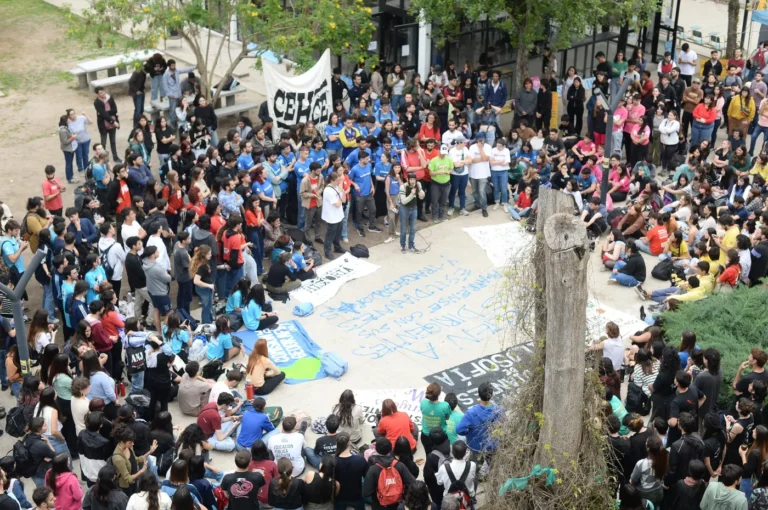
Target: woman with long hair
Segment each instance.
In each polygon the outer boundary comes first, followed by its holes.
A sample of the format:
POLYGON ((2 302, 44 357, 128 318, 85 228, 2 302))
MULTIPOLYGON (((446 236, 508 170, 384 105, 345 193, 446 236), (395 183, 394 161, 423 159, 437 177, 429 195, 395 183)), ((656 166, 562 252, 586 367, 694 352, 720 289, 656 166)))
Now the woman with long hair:
POLYGON ((414 453, 411 448, 409 440, 407 436, 399 436, 395 442, 392 453, 396 459, 405 466, 416 479, 419 475, 419 468, 414 461, 414 453))
POLYGON ((270 453, 264 441, 260 439, 253 442, 251 449, 251 461, 248 467, 249 471, 257 471, 261 473, 266 484, 260 489, 258 497, 259 501, 262 505, 268 505, 268 493, 271 480, 280 476, 275 461, 270 458, 270 453))
POLYGON ((213 294, 215 287, 209 262, 212 257, 211 247, 207 245, 202 245, 195 248, 189 269, 190 274, 193 275, 194 281, 195 289, 200 299, 201 309, 201 319, 204 324, 211 324, 213 321, 213 294))
POLYGON ((185 192, 180 181, 179 173, 175 170, 170 170, 166 176, 167 181, 161 190, 161 197, 167 201, 167 208, 165 213, 165 217, 172 232, 176 233, 178 231, 179 213, 184 207, 184 198, 185 192))
POLYGON ((655 504, 661 503, 663 499, 663 479, 666 474, 668 465, 668 452, 664 447, 660 437, 656 435, 652 435, 646 440, 647 457, 638 461, 633 470, 630 479, 632 485, 636 486, 643 497, 655 504))
POLYGON ((751 445, 743 444, 739 445, 739 453, 743 465, 743 469, 740 489, 749 500, 752 492, 754 483, 761 477, 764 467, 764 463, 768 458, 768 428, 762 425, 757 425, 752 432, 753 441, 751 445))
POLYGON ((568 89, 566 94, 567 106, 567 113, 569 118, 571 129, 571 134, 581 138, 581 131, 582 131, 585 97, 585 90, 580 77, 576 76, 573 80, 572 84, 568 89))
POLYGON ((42 354, 44 347, 53 342, 53 333, 55 330, 55 325, 49 323, 47 310, 41 309, 35 312, 29 327, 27 338, 30 349, 30 353, 35 352, 35 359, 42 354))
POLYGON ((3 487, 7 494, 12 495, 22 509, 30 509, 34 506, 28 501, 24 491, 24 483, 19 479, 23 477, 18 473, 16 463, 13 456, 9 455, 0 459, 0 469, 5 476, 3 487))
POLYGON ((172 505, 170 497, 165 493, 161 491, 157 478, 150 472, 144 472, 138 477, 137 484, 137 492, 131 496, 128 501, 126 510, 170 510, 172 505))
POLYGON ((264 228, 265 216, 262 210, 260 197, 255 193, 248 197, 245 208, 245 216, 244 233, 248 241, 252 243, 252 254, 257 264, 257 270, 259 276, 264 272, 263 266, 264 252, 264 228))
MULTIPOLYGON (((243 321, 246 328, 251 331, 256 331, 268 328, 278 323, 279 319, 276 313, 272 311, 272 304, 266 302, 264 287, 260 284, 255 284, 250 290, 243 309, 242 314, 243 321)), ((290 258, 290 254, 286 255, 290 258)))
POLYGON ((737 129, 741 134, 741 138, 746 140, 748 130, 750 122, 755 116, 755 102, 751 95, 750 87, 743 86, 739 94, 732 97, 727 110, 728 132, 732 133, 737 129))
POLYGON ((352 443, 357 444, 362 440, 362 426, 364 422, 364 416, 362 407, 356 404, 355 397, 352 390, 347 389, 340 394, 339 402, 332 408, 332 413, 339 418, 339 424, 338 433, 344 433, 348 434, 352 443))
POLYGON ((77 436, 71 408, 72 394, 72 386, 73 380, 70 374, 69 365, 69 357, 63 353, 59 353, 54 358, 48 374, 48 384, 54 388, 57 396, 56 403, 63 419, 63 424, 62 433, 67 443, 70 452, 74 452, 73 457, 75 459, 79 458, 77 436))
POLYGON ((215 322, 216 329, 206 345, 206 357, 210 360, 214 360, 218 359, 225 362, 231 360, 239 354, 241 350, 241 341, 232 334, 233 330, 230 323, 230 317, 224 314, 219 316, 215 322))
POLYGON ((146 454, 150 447, 149 434, 149 425, 143 420, 137 420, 132 406, 126 403, 118 409, 117 417, 113 421, 113 437, 118 438, 121 428, 126 427, 130 428, 134 433, 135 438, 134 443, 134 451, 137 455, 141 456, 146 454))
POLYGON ((205 476, 206 472, 205 461, 204 457, 200 455, 194 455, 187 461, 188 471, 188 483, 195 487, 200 495, 200 503, 209 509, 214 507, 216 503, 216 499, 214 495, 214 488, 210 481, 207 480, 205 476))
POLYGON ((19 354, 17 345, 11 345, 8 350, 5 361, 6 373, 12 396, 17 399, 22 386, 23 380, 19 354))
POLYGON ((104 410, 105 416, 109 419, 115 419, 117 411, 116 403, 117 398, 114 381, 107 373, 102 366, 98 353, 94 350, 89 350, 82 355, 83 376, 90 379, 91 387, 89 398, 102 398, 105 402, 106 406, 104 410))
POLYGON ((680 368, 680 361, 677 350, 672 347, 665 347, 661 359, 658 375, 650 387, 652 393, 651 398, 651 402, 653 407, 652 420, 658 416, 667 419, 669 412, 669 408, 671 401, 675 394, 675 389, 674 382, 676 373, 680 368))
POLYGON ((175 438, 174 434, 177 429, 173 425, 171 412, 166 411, 161 411, 155 415, 149 427, 149 443, 157 442, 157 448, 154 455, 158 460, 158 474, 165 477, 167 469, 170 465, 170 461, 164 465, 163 459, 168 455, 169 459, 175 456, 175 438))
POLYGON ((415 426, 407 413, 398 411, 396 404, 392 399, 385 399, 382 404, 381 417, 377 425, 374 429, 374 436, 377 437, 385 436, 390 442, 394 449, 396 441, 399 437, 403 436, 407 438, 410 444, 411 450, 415 450, 417 446, 415 436, 417 432, 415 426))
POLYGON ((45 434, 51 446, 56 453, 65 453, 70 459, 70 451, 67 445, 65 437, 61 432, 63 425, 60 419, 60 414, 56 400, 56 390, 52 387, 47 387, 41 391, 39 401, 34 410, 34 416, 43 418, 47 427, 47 431, 45 434))
POLYGON ((302 478, 292 478, 293 466, 292 462, 286 458, 280 458, 277 463, 279 477, 273 479, 270 483, 268 497, 269 505, 279 509, 290 510, 301 509, 303 500, 306 496, 306 484, 302 478))
POLYGON ((116 291, 112 289, 104 289, 110 282, 105 282, 101 284, 102 289, 101 300, 104 304, 104 311, 101 317, 101 322, 105 332, 111 338, 116 338, 109 353, 111 365, 107 367, 110 373, 116 381, 122 379, 123 365, 123 343, 120 336, 120 332, 125 330, 125 325, 124 319, 117 309, 119 289, 116 291))
POLYGON ((330 455, 325 455, 322 459, 317 472, 313 471, 309 471, 304 475, 306 500, 307 502, 304 506, 305 510, 333 510, 335 498, 338 493, 340 488, 340 484, 336 479, 336 469, 337 465, 336 458, 330 455))
POLYGON ((199 510, 199 505, 192 491, 189 486, 184 485, 175 491, 171 500, 172 501, 171 510, 199 510))
POLYGON ((35 410, 40 398, 40 393, 45 386, 41 381, 40 378, 31 374, 27 374, 24 378, 23 384, 19 392, 17 404, 22 407, 26 423, 33 417, 35 410))
POLYGON ((721 423, 719 413, 711 412, 705 415, 702 422, 703 432, 702 438, 704 442, 704 455, 703 459, 707 472, 706 479, 719 476, 724 458, 724 451, 726 443, 726 436, 721 423))
POLYGON ((66 114, 61 116, 58 125, 58 130, 60 146, 65 158, 65 172, 68 183, 78 183, 74 176, 73 163, 75 159, 76 151, 78 145, 77 136, 69 126, 69 118, 66 114))
POLYGON ((717 279, 717 283, 725 287, 735 288, 740 279, 741 273, 741 268, 738 250, 731 248, 726 253, 726 260, 725 269, 717 279))
POLYGON ((247 373, 254 388, 255 395, 266 395, 272 392, 285 378, 285 373, 280 370, 268 357, 268 348, 266 339, 259 339, 256 342, 253 350, 248 359, 247 368, 247 373))
POLYGON ((49 384, 49 370, 54 359, 60 352, 58 345, 54 344, 47 344, 44 348, 41 354, 40 363, 40 375, 41 379, 44 383, 49 384))
MULTIPOLYGON (((705 95, 702 102, 695 107, 692 114, 693 118, 691 137, 690 141, 691 145, 695 145, 704 140, 710 142, 712 135, 712 131, 716 117, 717 117, 716 104, 714 97, 710 95, 705 95)), ((754 145, 755 137, 753 137, 753 147, 754 145)))
POLYGON ((170 370, 172 365, 173 355, 168 355, 163 349, 163 341, 154 334, 149 334, 149 348, 146 352, 146 362, 147 368, 145 372, 145 388, 151 392, 150 407, 147 417, 148 420, 153 420, 157 403, 160 403, 160 411, 167 411, 170 398, 172 383, 172 379, 170 370))
POLYGON ((363 481, 368 469, 368 465, 364 457, 356 453, 353 453, 349 435, 345 432, 338 432, 336 436, 337 443, 336 454, 336 478, 339 480, 340 488, 336 496, 336 507, 346 507, 350 506, 356 509, 363 509, 365 505, 362 494, 363 481))
POLYGON ((51 467, 46 474, 45 479, 45 485, 51 489, 56 499, 56 509, 67 510, 77 510, 82 508, 83 493, 78 478, 71 470, 69 456, 64 453, 59 453, 52 460, 51 467))
POLYGON ((407 489, 403 503, 403 508, 406 510, 430 510, 434 508, 430 496, 429 490, 425 482, 416 479, 407 489))
POLYGON ((98 477, 96 482, 85 496, 83 503, 83 510, 124 510, 129 502, 129 497, 118 487, 118 476, 117 471, 114 466, 107 464, 100 469, 98 473, 98 477))
POLYGON ((612 270, 616 262, 624 259, 626 255, 625 253, 626 243, 624 236, 619 228, 611 230, 604 243, 601 249, 601 257, 603 264, 607 269, 612 270))
POLYGON ((647 457, 647 440, 652 436, 656 434, 655 430, 650 425, 646 426, 642 416, 632 411, 624 420, 627 425, 627 429, 633 434, 629 438, 629 451, 625 454, 624 463, 625 469, 627 470, 625 474, 628 475, 630 470, 641 460, 647 457))
POLYGON ((695 350, 701 350, 696 344, 696 334, 689 330, 684 330, 681 336, 681 341, 678 350, 678 355, 680 359, 681 366, 685 369, 688 364, 688 360, 695 350))

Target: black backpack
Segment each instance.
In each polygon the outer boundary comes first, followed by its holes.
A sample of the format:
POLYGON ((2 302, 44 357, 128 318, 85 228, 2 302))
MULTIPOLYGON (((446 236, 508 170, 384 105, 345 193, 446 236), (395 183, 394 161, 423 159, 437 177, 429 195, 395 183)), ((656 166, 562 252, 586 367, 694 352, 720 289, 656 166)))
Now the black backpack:
POLYGON ((448 495, 454 497, 459 500, 461 510, 475 509, 470 493, 466 483, 472 463, 468 460, 465 463, 465 467, 459 479, 456 478, 450 467, 450 461, 444 464, 446 471, 451 483, 448 489, 448 495))
POLYGON ((367 247, 361 244, 353 245, 349 250, 350 254, 358 258, 369 258, 369 251, 367 247))
POLYGON ((27 421, 24 415, 24 406, 18 406, 11 409, 7 414, 5 431, 10 435, 17 438, 25 435, 26 431, 27 421))
POLYGON ((26 436, 15 443, 12 450, 17 472, 21 477, 31 477, 37 471, 38 465, 34 463, 31 453, 25 442, 26 436))
POLYGON ((111 249, 116 245, 116 242, 111 245, 105 250, 100 250, 100 256, 101 264, 105 271, 107 279, 110 280, 112 279, 114 272, 114 267, 109 263, 108 258, 108 254, 111 249))

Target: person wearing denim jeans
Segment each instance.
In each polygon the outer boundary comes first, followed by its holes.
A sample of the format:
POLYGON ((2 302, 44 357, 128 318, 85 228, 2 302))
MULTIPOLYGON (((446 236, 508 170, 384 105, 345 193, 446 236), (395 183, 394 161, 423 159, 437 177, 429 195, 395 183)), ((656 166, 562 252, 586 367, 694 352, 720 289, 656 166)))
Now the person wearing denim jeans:
POLYGON ((612 274, 609 278, 609 282, 617 283, 623 286, 634 287, 644 282, 646 277, 646 269, 644 260, 634 242, 628 242, 626 246, 626 256, 625 260, 616 262, 612 274))
POLYGON ((478 117, 478 130, 476 137, 478 140, 483 139, 489 146, 493 146, 496 138, 496 125, 498 117, 501 112, 501 108, 494 106, 487 102, 483 107, 477 109, 475 113, 478 117))
POLYGON ((76 137, 77 145, 75 149, 75 159, 79 173, 85 171, 89 163, 89 151, 91 139, 87 129, 87 125, 93 123, 85 113, 79 115, 72 109, 67 110, 68 120, 68 126, 70 130, 76 137))
POLYGON ((490 162, 491 174, 491 180, 493 184, 493 199, 500 201, 494 205, 494 210, 498 209, 500 203, 505 206, 509 201, 508 184, 508 175, 511 158, 510 152, 506 145, 506 140, 502 137, 497 140, 495 146, 491 151, 491 158, 490 162))
POLYGON ((144 112, 145 92, 146 74, 143 68, 138 68, 133 71, 128 83, 128 94, 132 97, 134 105, 133 124, 137 125, 144 112))
POLYGON ((491 176, 490 170, 491 150, 491 146, 485 143, 483 137, 478 137, 475 144, 472 145, 469 150, 469 156, 471 160, 471 164, 469 167, 469 178, 472 189, 473 196, 476 206, 480 208, 484 217, 488 217, 487 208, 487 200, 486 189, 487 181, 491 176))
POLYGON ((454 211, 455 198, 458 191, 461 215, 467 215, 466 206, 466 189, 469 181, 468 168, 471 163, 471 159, 469 155, 469 150, 466 145, 467 141, 462 137, 455 140, 455 145, 451 148, 449 152, 454 164, 454 169, 451 174, 450 187, 448 201, 448 216, 452 216, 454 211))
MULTIPOLYGON (((194 257, 190 263, 189 272, 193 277, 194 286, 201 303, 201 320, 203 324, 213 324, 213 293, 215 287, 213 283, 212 273, 209 265, 212 256, 210 247, 206 245, 202 245, 195 249, 194 257)), ((226 272, 222 271, 226 278, 226 272)))
POLYGON ((206 404, 202 409, 198 417, 197 422, 205 434, 209 436, 208 442, 213 446, 213 449, 220 451, 235 451, 235 441, 233 437, 237 432, 241 419, 239 416, 231 416, 221 417, 221 413, 230 413, 229 406, 234 404, 234 398, 231 393, 224 392, 220 393, 216 401, 206 404))
POLYGON ((448 199, 450 175, 453 168, 453 161, 449 155, 449 150, 448 145, 444 144, 440 146, 439 156, 432 159, 428 165, 431 177, 430 190, 432 219, 435 223, 444 220, 448 199))
POLYGON ((417 180, 415 174, 408 174, 408 181, 406 185, 401 186, 399 194, 400 234, 401 253, 405 253, 409 250, 416 253, 415 242, 416 225, 417 213, 417 198, 426 196, 421 188, 421 184, 417 180), (408 234, 408 250, 406 250, 406 234, 408 234))
POLYGON ((763 101, 756 116, 757 120, 757 124, 752 132, 749 154, 753 156, 757 140, 761 133, 763 136, 763 142, 760 148, 762 153, 762 149, 768 139, 768 101, 763 101))
POLYGON ((74 178, 73 164, 75 157, 75 153, 77 145, 75 134, 71 132, 68 126, 68 118, 66 114, 60 117, 59 130, 60 146, 65 158, 65 173, 68 182, 72 183, 74 178))

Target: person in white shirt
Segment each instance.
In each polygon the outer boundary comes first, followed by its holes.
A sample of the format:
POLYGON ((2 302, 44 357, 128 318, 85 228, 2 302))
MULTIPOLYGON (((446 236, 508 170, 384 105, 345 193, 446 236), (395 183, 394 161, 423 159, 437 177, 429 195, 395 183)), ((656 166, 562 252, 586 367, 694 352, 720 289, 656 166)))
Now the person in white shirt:
POLYGON ((448 121, 448 129, 442 136, 442 144, 446 145, 451 146, 455 145, 457 139, 464 139, 463 133, 457 129, 457 124, 456 120, 452 119, 448 121))
POLYGON ((282 426, 282 432, 273 436, 269 439, 267 447, 273 454, 275 459, 286 458, 290 460, 293 466, 292 478, 295 478, 301 475, 305 468, 305 460, 302 455, 303 450, 305 443, 304 433, 308 424, 303 421, 297 431, 297 419, 293 416, 288 416, 283 419, 282 426))
MULTIPOLYGON (((237 370, 229 370, 226 374, 226 379, 223 381, 216 382, 212 387, 209 398, 209 403, 217 402, 219 394, 224 393, 230 393, 236 398, 241 398, 240 394, 234 390, 242 380, 243 377, 241 372, 237 370)), ((241 404, 239 402, 237 408, 238 410, 241 404)))
MULTIPOLYGON (((136 210, 132 207, 128 207, 121 212, 123 220, 121 227, 121 238, 124 244, 124 248, 126 252, 131 249, 124 243, 132 237, 137 237, 140 239, 144 240, 147 234, 136 219, 136 210)), ((139 252, 140 256, 143 252, 143 248, 139 252)))
POLYGON ((341 183, 343 178, 340 172, 334 171, 329 174, 328 183, 323 191, 323 201, 321 213, 321 217, 327 226, 326 235, 324 241, 324 254, 327 260, 333 260, 334 256, 331 252, 331 245, 333 245, 335 253, 344 253, 345 251, 341 245, 341 237, 344 214, 343 205, 347 195, 341 189, 341 183))
POLYGON ((451 446, 452 456, 453 458, 443 463, 439 468, 436 477, 438 484, 442 486, 444 490, 444 495, 447 495, 452 482, 448 474, 448 470, 450 470, 455 480, 463 479, 464 482, 469 491, 469 496, 474 498, 476 487, 476 482, 477 466, 475 462, 470 461, 467 455, 468 447, 464 441, 458 440, 451 446), (469 466, 466 478, 462 477, 467 467, 469 466))
MULTIPOLYGON (((509 200, 508 181, 508 175, 511 159, 510 151, 506 146, 506 138, 500 138, 496 140, 495 146, 491 151, 490 166, 494 200, 500 199, 500 204, 507 204, 509 200)), ((493 210, 497 210, 499 206, 499 201, 494 205, 493 210)))
POLYGON ((151 246, 155 246, 158 252, 157 263, 169 272, 171 269, 171 264, 167 249, 162 237, 161 226, 156 222, 148 226, 149 230, 146 245, 147 247, 151 246))
POLYGON ((692 77, 697 74, 696 65, 697 67, 697 55, 695 51, 691 50, 688 42, 681 45, 681 52, 679 56, 678 62, 681 77, 686 83, 689 88, 692 83, 692 77))
POLYGON ((106 252, 107 261, 112 270, 112 275, 107 275, 115 293, 119 299, 120 295, 124 264, 126 257, 126 252, 123 246, 114 239, 116 233, 114 224, 106 222, 99 227, 102 238, 99 239, 98 248, 100 256, 106 252))
POLYGON ((447 213, 448 216, 452 216, 455 208, 455 200, 456 194, 458 191, 460 206, 460 214, 464 216, 469 214, 466 210, 466 191, 469 177, 468 168, 471 163, 469 150, 467 147, 467 142, 462 136, 455 139, 455 144, 449 151, 449 155, 452 159, 454 163, 454 168, 451 174, 451 186, 449 192, 449 203, 447 213))
POLYGON ((472 188, 472 192, 475 203, 481 208, 483 217, 488 217, 487 206, 486 186, 488 179, 491 175, 490 167, 491 153, 491 149, 490 145, 486 144, 483 137, 478 137, 469 150, 469 155, 471 160, 471 164, 469 168, 469 180, 472 188))

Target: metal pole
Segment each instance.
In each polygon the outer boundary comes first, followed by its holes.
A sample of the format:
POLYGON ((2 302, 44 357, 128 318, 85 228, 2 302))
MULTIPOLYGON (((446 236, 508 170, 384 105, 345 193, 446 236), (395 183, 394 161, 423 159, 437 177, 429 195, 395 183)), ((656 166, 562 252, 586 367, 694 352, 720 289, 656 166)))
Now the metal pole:
POLYGON ((26 269, 17 285, 12 289, 1 283, 0 284, 0 293, 11 300, 16 331, 16 339, 19 353, 22 375, 31 374, 29 352, 26 334, 26 329, 24 325, 23 303, 22 298, 25 292, 26 286, 37 268, 42 262, 46 255, 41 251, 37 251, 26 269))
MULTIPOLYGON (((606 126, 605 156, 610 158, 613 151, 612 145, 613 139, 612 133, 613 129, 613 115, 618 105, 619 99, 624 97, 628 88, 634 80, 630 78, 626 78, 615 95, 611 97, 610 108, 608 112, 608 118, 606 126)), ((603 170, 600 196, 602 205, 606 205, 606 198, 609 187, 609 172, 603 170)))
POLYGON ((682 0, 677 0, 677 5, 676 7, 674 23, 672 39, 672 45, 671 52, 673 56, 673 59, 676 58, 677 29, 678 27, 681 4, 682 0))
POLYGON ((745 40, 747 29, 747 21, 749 13, 750 0, 745 0, 745 4, 744 13, 742 24, 742 30, 740 42, 740 47, 744 53, 746 50, 744 44, 745 44, 745 40))

